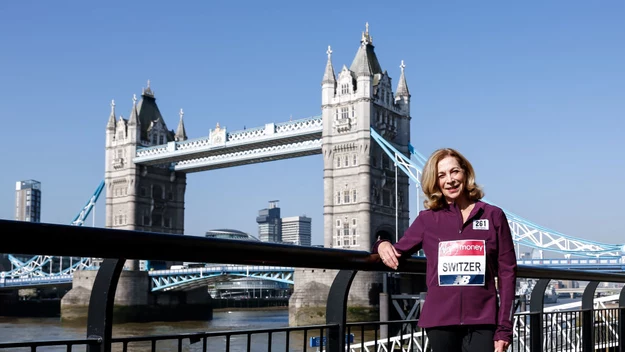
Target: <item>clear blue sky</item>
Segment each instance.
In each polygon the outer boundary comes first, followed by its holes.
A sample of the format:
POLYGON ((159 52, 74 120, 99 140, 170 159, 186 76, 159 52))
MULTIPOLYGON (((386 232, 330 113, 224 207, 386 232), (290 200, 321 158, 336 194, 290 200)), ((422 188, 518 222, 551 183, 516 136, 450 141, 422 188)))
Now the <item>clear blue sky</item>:
MULTIPOLYGON (((103 178, 105 130, 111 99, 115 99, 117 113, 129 117, 133 93, 139 94, 149 78, 169 128, 176 128, 179 108, 184 108, 187 133, 191 138, 205 136, 217 122, 233 130, 319 114, 327 45, 332 45, 335 70, 351 63, 367 20, 381 64, 397 84, 400 60, 404 60, 412 102, 412 144, 425 155, 444 145, 457 148, 473 162, 488 199, 532 221, 570 235, 614 243, 625 243, 620 203, 625 197, 625 136, 625 2, 619 0, 591 1, 529 1, 512 2, 490 1, 336 2, 135 1, 131 2, 37 1, 0 1, 0 116, 2 123, 2 171, 0 175, 0 218, 14 219, 14 182, 24 179, 40 180, 43 188, 42 222, 69 224, 103 178)), ((192 174, 187 179, 185 233, 199 235, 212 228, 235 228, 257 235, 256 215, 270 200, 279 199, 284 216, 304 214, 313 217, 313 243, 322 244, 322 157, 305 158, 192 174)), ((103 226, 104 196, 97 207, 96 226, 103 226)), ((411 195, 411 216, 415 218, 415 194, 411 195)))

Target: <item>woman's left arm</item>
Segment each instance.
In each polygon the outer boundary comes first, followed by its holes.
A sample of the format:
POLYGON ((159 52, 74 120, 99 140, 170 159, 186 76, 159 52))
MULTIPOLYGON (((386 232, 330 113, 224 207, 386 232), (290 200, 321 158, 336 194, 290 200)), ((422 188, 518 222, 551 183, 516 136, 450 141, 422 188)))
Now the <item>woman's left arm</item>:
POLYGON ((497 318, 497 327, 494 338, 495 342, 500 340, 512 343, 512 320, 514 312, 514 305, 516 285, 517 262, 513 240, 509 225, 505 213, 499 209, 500 214, 496 215, 496 226, 498 238, 498 281, 500 300, 500 305, 497 318))

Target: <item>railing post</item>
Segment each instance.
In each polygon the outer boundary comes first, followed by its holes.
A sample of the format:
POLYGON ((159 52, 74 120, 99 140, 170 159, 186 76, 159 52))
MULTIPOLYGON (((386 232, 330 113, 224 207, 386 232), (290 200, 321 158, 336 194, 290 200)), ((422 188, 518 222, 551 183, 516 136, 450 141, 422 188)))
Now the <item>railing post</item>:
POLYGON ((594 281, 590 281, 584 290, 582 298, 582 347, 582 352, 587 352, 594 351, 594 298, 596 289, 600 282, 594 281))
POLYGON ((544 295, 547 287, 552 279, 539 279, 532 290, 530 300, 530 344, 532 352, 543 352, 543 323, 544 301, 544 295))
POLYGON ((105 259, 99 269, 91 292, 88 311, 87 334, 87 338, 100 338, 102 342, 99 346, 89 346, 87 352, 111 352, 112 329, 114 300, 117 286, 123 267, 125 263, 125 259, 105 259))
POLYGON ((327 351, 332 352, 345 352, 346 316, 348 296, 349 290, 357 271, 353 270, 340 270, 334 279, 329 291, 326 307, 326 324, 338 324, 338 328, 329 328, 327 336, 327 351))
POLYGON ((625 352, 625 285, 620 292, 619 301, 619 309, 618 313, 619 319, 618 324, 619 322, 618 345, 618 352, 625 352))

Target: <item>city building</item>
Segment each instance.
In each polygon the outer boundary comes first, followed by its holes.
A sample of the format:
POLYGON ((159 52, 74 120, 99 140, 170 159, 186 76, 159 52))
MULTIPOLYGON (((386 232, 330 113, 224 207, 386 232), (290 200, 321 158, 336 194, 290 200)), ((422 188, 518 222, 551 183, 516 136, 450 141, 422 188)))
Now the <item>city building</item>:
POLYGON ((213 299, 239 299, 288 298, 292 292, 292 285, 280 282, 255 278, 241 278, 225 281, 221 281, 215 282, 214 286, 210 287, 208 291, 213 299))
POLYGON ((41 182, 34 180, 25 180, 16 182, 16 207, 15 220, 19 221, 40 222, 41 210, 41 182))
POLYGON ((281 235, 283 244, 284 243, 305 246, 311 246, 311 218, 304 216, 296 216, 292 217, 285 217, 281 219, 282 227, 282 233, 281 235))
POLYGON ((259 241, 259 239, 244 232, 238 230, 228 229, 213 229, 215 230, 210 230, 205 233, 205 237, 210 238, 232 239, 235 240, 259 241))
POLYGON ((281 218, 280 209, 278 205, 278 200, 268 202, 270 207, 260 210, 256 219, 258 225, 260 241, 278 243, 282 241, 281 234, 281 218))
MULTIPOLYGON (((238 299, 289 297, 292 290, 292 285, 275 281, 248 277, 246 278, 232 279, 225 281, 217 281, 211 284, 208 290, 212 298, 219 299, 233 298, 238 299)), ((235 240, 258 242, 259 239, 242 231, 231 229, 214 229, 206 232, 204 237, 213 238, 235 240)), ((185 267, 221 265, 220 263, 205 264, 197 265, 200 263, 185 263, 185 267)))

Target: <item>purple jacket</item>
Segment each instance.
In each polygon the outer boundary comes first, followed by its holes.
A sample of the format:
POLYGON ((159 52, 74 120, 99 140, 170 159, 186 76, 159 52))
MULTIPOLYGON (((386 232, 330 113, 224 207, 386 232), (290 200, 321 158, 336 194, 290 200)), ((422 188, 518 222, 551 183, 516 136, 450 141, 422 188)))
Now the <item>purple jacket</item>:
MULTIPOLYGON (((484 324, 497 325, 494 340, 512 341, 512 322, 515 294, 517 265, 514 245, 507 219, 503 211, 498 207, 478 201, 466 222, 462 224, 461 212, 454 203, 440 210, 425 210, 421 212, 399 241, 393 246, 402 254, 398 271, 401 271, 401 260, 423 248, 427 261, 426 279, 428 292, 420 317, 418 325, 424 328, 438 326, 484 324), (499 303, 494 277, 498 277, 499 303), (455 242, 458 240, 474 240, 465 242, 455 242), (481 265, 485 261, 485 268, 481 265)), ((374 244, 372 252, 376 253, 381 240, 374 244)))

